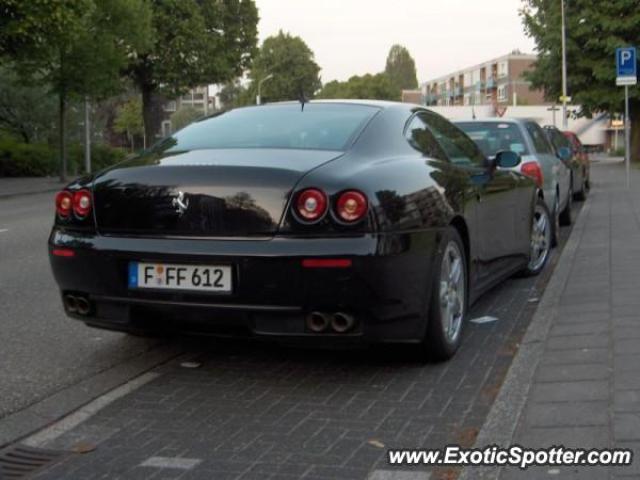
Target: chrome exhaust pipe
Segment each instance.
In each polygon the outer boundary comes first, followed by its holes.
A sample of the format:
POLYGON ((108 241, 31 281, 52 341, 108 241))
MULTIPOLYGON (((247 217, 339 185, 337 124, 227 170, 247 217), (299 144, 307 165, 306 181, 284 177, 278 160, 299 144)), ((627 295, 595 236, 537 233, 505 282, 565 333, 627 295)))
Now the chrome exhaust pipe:
POLYGON ((328 315, 324 313, 320 312, 312 312, 306 316, 306 325, 309 330, 315 333, 320 333, 325 331, 329 327, 330 323, 330 319, 328 315))
POLYGON ((64 306, 67 311, 71 313, 76 313, 78 310, 78 302, 76 297, 72 295, 64 295, 63 300, 64 306))
POLYGON ((351 315, 346 313, 340 312, 336 312, 333 316, 331 324, 333 330, 338 333, 346 333, 354 327, 355 323, 355 318, 351 315))
POLYGON ((76 301, 77 303, 77 312, 81 315, 86 315, 90 312, 91 308, 91 306, 89 302, 86 298, 82 297, 77 297, 76 301))

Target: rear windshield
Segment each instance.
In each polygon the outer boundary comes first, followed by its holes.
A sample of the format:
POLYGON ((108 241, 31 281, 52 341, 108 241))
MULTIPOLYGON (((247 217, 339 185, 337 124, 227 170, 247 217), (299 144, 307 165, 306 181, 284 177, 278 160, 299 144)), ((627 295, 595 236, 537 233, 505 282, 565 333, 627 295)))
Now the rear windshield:
POLYGON ((375 107, 347 104, 319 104, 307 103, 302 110, 301 104, 275 105, 237 109, 193 123, 158 145, 161 150, 178 151, 205 149, 262 148, 325 150, 343 151, 347 149, 355 136, 379 109, 375 107))
POLYGON ((460 128, 473 140, 487 157, 494 157, 498 151, 505 150, 510 150, 523 155, 529 154, 523 137, 517 124, 506 122, 461 122, 455 124, 460 128))

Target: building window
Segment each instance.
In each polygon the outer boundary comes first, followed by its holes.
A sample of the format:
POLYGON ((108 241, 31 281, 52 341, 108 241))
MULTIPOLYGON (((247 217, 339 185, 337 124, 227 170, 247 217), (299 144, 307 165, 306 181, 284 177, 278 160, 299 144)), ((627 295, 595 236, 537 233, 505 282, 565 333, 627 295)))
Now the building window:
POLYGON ((166 103, 165 107, 165 111, 171 112, 175 112, 177 108, 177 105, 175 100, 174 100, 166 103))
POLYGON ((506 101, 508 100, 507 85, 503 85, 498 87, 497 91, 497 95, 498 101, 506 101))
POLYGON ((480 71, 479 69, 472 71, 472 85, 474 86, 478 83, 480 82, 480 71))
POLYGON ((165 138, 171 135, 172 133, 172 124, 170 120, 164 120, 161 125, 163 138, 165 138))
POLYGON ((498 62, 498 78, 502 78, 508 76, 508 61, 498 62))

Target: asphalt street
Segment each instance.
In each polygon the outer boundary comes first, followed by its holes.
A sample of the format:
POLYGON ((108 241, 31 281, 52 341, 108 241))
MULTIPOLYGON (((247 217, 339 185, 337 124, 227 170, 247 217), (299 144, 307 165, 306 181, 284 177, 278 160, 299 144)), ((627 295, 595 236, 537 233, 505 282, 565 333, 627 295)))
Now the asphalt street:
POLYGON ((48 261, 46 244, 52 221, 54 193, 45 193, 0 199, 0 419, 26 407, 58 391, 153 348, 157 342, 91 329, 65 317, 48 261))

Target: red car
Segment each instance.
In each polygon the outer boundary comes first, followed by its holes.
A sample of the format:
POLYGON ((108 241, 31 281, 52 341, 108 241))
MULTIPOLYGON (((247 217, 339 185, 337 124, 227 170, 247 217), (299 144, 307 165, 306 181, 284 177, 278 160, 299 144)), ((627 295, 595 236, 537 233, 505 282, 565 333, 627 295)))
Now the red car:
POLYGON ((587 152, 576 133, 569 131, 562 131, 563 135, 571 142, 571 145, 575 155, 583 167, 583 173, 586 180, 585 186, 590 189, 590 163, 589 156, 587 152))

